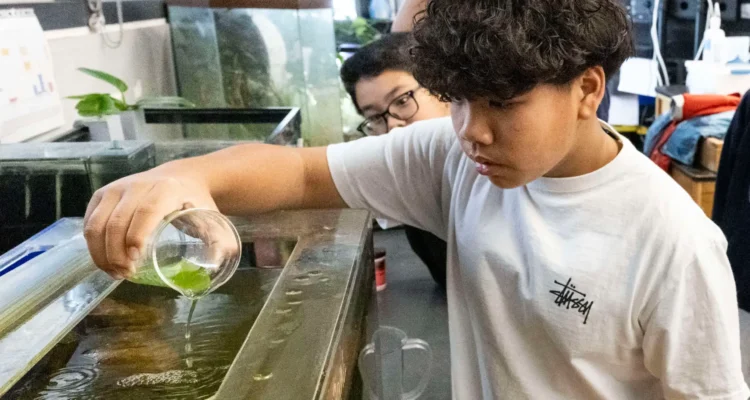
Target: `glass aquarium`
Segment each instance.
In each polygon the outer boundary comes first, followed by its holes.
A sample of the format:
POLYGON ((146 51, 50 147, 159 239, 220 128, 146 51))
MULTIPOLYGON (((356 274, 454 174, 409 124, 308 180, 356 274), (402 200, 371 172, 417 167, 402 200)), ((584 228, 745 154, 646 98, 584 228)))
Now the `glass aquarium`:
POLYGON ((66 334, 45 358, 33 368, 5 395, 13 399, 68 399, 85 398, 128 399, 139 398, 180 399, 208 399, 216 393, 280 274, 282 269, 254 269, 238 270, 228 283, 198 301, 192 315, 189 331, 186 327, 193 302, 169 289, 123 282, 79 323, 73 330, 66 334))
POLYGON ((200 141, 209 140, 246 141, 289 146, 296 146, 301 136, 301 118, 300 109, 296 107, 269 107, 265 108, 238 108, 228 109, 224 108, 180 109, 144 109, 143 139, 152 139, 156 142, 166 141, 154 134, 152 138, 150 133, 155 132, 157 127, 169 127, 178 132, 171 141, 183 139, 200 141))
POLYGON ((282 212, 233 221, 243 242, 243 254, 239 269, 227 283, 195 302, 166 287, 141 285, 126 281, 115 281, 93 266, 82 237, 77 236, 0 277, 0 386, 0 397, 14 399, 340 399, 357 398, 361 387, 356 370, 356 356, 363 346, 368 323, 366 308, 373 290, 372 243, 370 216, 367 212, 356 210, 282 212))
POLYGON ((48 225, 63 217, 79 217, 84 215, 88 202, 95 190, 119 178, 150 169, 154 166, 154 156, 153 143, 139 141, 120 142, 58 143, 35 143, 7 144, 0 147, 0 233, 0 252, 6 251, 48 225))
POLYGON ((339 75, 336 63, 336 45, 334 36, 333 9, 322 1, 307 2, 318 8, 298 8, 285 3, 297 3, 286 1, 275 2, 248 0, 226 9, 224 4, 212 8, 212 2, 205 3, 209 8, 193 7, 187 2, 171 0, 168 7, 178 84, 181 95, 201 107, 228 107, 232 108, 286 106, 300 107, 302 119, 302 135, 306 145, 319 146, 342 141, 342 121, 339 94, 339 75), (271 4, 278 9, 268 8, 271 4))
POLYGON ((155 152, 156 164, 160 165, 173 160, 200 156, 224 149, 236 145, 246 143, 255 143, 251 141, 244 142, 242 141, 216 140, 184 140, 180 141, 155 142, 155 152))
POLYGON ((0 276, 4 275, 27 262, 80 233, 83 227, 83 223, 82 218, 62 218, 43 230, 39 232, 4 254, 0 255, 0 276))
POLYGON ((162 126, 176 132, 169 141, 154 141, 148 140, 101 142, 23 143, 0 145, 0 253, 4 253, 62 217, 83 217, 90 199, 96 190, 120 178, 144 171, 172 160, 202 155, 241 143, 262 143, 297 147, 301 137, 300 129, 301 119, 300 109, 295 107, 273 107, 260 109, 145 109, 144 114, 144 138, 162 126))

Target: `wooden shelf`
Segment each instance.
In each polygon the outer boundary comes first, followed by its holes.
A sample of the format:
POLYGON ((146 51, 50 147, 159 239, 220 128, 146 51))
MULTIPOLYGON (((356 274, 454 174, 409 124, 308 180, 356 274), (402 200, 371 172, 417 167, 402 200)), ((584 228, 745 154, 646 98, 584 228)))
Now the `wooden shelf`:
POLYGON ((693 167, 674 162, 672 164, 671 175, 679 185, 684 188, 693 199, 703 210, 709 218, 712 216, 716 181, 716 173, 706 169, 693 167))

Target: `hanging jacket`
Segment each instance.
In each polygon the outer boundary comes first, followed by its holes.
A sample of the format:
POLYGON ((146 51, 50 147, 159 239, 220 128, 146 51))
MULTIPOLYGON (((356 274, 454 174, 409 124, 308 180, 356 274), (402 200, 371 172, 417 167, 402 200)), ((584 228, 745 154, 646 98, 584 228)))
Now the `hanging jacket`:
POLYGON ((714 138, 723 139, 729 127, 734 115, 735 110, 693 118, 679 123, 665 144, 662 148, 662 153, 668 156, 672 159, 685 165, 694 165, 695 157, 701 139, 712 137, 714 138))
MULTIPOLYGON (((647 133, 646 144, 644 151, 658 166, 668 172, 671 165, 671 158, 662 149, 670 139, 680 123, 690 119, 722 113, 735 110, 740 101, 739 94, 725 95, 698 95, 684 94, 673 98, 673 102, 670 114, 671 122, 662 131, 651 130, 647 133)), ((666 119, 658 118, 660 125, 664 123, 666 119)), ((699 137, 694 141, 696 149, 699 137)), ((695 148, 690 150, 694 156, 695 148)))

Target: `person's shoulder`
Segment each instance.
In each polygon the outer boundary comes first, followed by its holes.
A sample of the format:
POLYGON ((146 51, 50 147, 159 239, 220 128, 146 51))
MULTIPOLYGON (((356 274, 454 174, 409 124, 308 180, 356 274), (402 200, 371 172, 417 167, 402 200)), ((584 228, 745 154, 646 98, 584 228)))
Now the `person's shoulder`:
POLYGON ((435 132, 448 133, 453 134, 454 130, 451 117, 449 116, 444 117, 429 119, 415 122, 409 126, 418 131, 431 132, 435 132))
POLYGON ((628 155, 627 188, 626 197, 634 203, 630 205, 636 220, 640 221, 639 225, 642 237, 664 246, 686 249, 690 247, 696 248, 708 244, 719 247, 726 247, 726 239, 721 231, 682 187, 673 178, 635 148, 631 148, 632 153, 628 155))
POLYGON ((417 147, 435 155, 446 155, 457 142, 451 118, 449 117, 444 117, 415 122, 405 127, 392 130, 388 135, 394 143, 403 141, 407 145, 413 147, 417 147))
POLYGON ((452 140, 455 136, 451 118, 452 117, 440 117, 442 118, 437 118, 419 121, 413 123, 405 127, 393 129, 388 135, 396 135, 411 134, 423 138, 439 138, 445 140, 452 140))
POLYGON ((612 203, 617 204, 612 212, 619 214, 622 245, 631 261, 627 264, 636 268, 643 291, 643 299, 652 299, 643 305, 642 311, 646 316, 657 302, 684 281, 685 277, 697 274, 712 279, 727 276, 726 250, 727 242, 721 230, 673 178, 634 148, 634 153, 629 159, 630 171, 621 179, 626 183, 618 188, 612 203))

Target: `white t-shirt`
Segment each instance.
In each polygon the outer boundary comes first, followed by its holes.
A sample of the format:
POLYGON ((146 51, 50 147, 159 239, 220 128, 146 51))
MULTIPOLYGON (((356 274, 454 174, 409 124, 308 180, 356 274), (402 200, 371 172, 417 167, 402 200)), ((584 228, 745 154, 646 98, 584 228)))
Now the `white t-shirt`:
POLYGON ((738 314, 733 276, 725 254, 726 238, 675 182, 625 140, 618 156, 605 167, 583 176, 556 179, 542 178, 516 189, 500 189, 475 171, 474 163, 462 153, 449 117, 411 125, 388 134, 328 147, 330 170, 339 192, 350 207, 372 209, 376 214, 427 230, 448 241, 448 296, 453 398, 458 400, 497 399, 747 399, 750 394, 741 372, 738 314))

